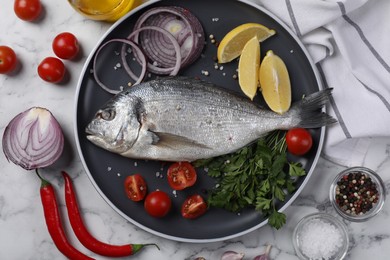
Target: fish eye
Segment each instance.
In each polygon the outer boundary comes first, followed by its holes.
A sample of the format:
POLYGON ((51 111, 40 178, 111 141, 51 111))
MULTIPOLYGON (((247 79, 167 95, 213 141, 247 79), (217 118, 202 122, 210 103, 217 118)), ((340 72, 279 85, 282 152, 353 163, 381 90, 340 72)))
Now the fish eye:
POLYGON ((116 115, 116 113, 114 109, 108 108, 109 109, 101 110, 97 113, 96 117, 100 118, 104 120, 110 121, 114 119, 116 115))

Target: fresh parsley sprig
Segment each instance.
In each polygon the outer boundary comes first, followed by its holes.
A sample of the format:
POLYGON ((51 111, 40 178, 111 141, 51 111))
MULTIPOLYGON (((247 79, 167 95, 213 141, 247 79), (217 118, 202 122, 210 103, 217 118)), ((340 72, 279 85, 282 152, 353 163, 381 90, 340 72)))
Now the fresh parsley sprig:
POLYGON ((237 212, 248 207, 252 207, 261 212, 269 218, 269 224, 279 230, 286 222, 286 218, 285 214, 277 211, 276 206, 278 201, 284 202, 287 194, 295 192, 295 185, 297 178, 306 174, 305 171, 299 163, 289 162, 287 158, 285 138, 285 132, 281 131, 275 131, 265 137, 260 139, 255 143, 249 146, 245 147, 234 153, 218 157, 205 160, 196 161, 193 166, 207 168, 209 176, 215 178, 218 183, 215 188, 211 190, 208 199, 208 205, 214 207, 223 208, 233 212, 237 212))

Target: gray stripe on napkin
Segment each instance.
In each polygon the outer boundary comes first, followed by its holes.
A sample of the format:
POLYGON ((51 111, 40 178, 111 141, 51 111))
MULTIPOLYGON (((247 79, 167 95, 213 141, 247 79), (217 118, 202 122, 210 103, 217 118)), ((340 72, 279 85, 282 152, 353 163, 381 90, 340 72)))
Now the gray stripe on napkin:
POLYGON ((298 37, 301 38, 302 36, 302 35, 297 22, 294 14, 290 0, 285 0, 286 6, 291 20, 294 28, 298 37))
MULTIPOLYGON (((347 138, 352 138, 352 137, 347 127, 339 110, 332 96, 330 98, 330 103, 334 111, 337 118, 338 122, 346 137, 347 138)), ((322 79, 324 86, 324 88, 329 88, 324 72, 320 63, 317 63, 316 65, 322 79)))
POLYGON ((345 7, 343 3, 341 2, 337 2, 337 4, 338 4, 342 14, 342 16, 347 23, 354 27, 361 39, 369 49, 374 56, 387 71, 390 72, 390 67, 381 56, 375 49, 372 45, 368 40, 364 34, 363 30, 353 21, 347 16, 345 7))
POLYGON ((389 112, 390 112, 390 104, 386 99, 386 98, 381 95, 381 94, 374 90, 370 88, 357 78, 362 85, 370 92, 376 95, 382 102, 386 107, 389 112))

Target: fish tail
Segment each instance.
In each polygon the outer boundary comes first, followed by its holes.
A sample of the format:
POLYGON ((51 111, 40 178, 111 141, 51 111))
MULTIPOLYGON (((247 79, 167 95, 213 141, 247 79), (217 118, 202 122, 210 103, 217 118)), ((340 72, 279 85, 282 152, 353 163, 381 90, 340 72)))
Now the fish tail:
POLYGON ((317 128, 335 123, 338 121, 331 116, 327 114, 322 110, 324 106, 328 103, 332 94, 332 88, 328 88, 306 96, 301 100, 293 105, 293 109, 298 115, 297 125, 294 127, 311 128, 317 128))

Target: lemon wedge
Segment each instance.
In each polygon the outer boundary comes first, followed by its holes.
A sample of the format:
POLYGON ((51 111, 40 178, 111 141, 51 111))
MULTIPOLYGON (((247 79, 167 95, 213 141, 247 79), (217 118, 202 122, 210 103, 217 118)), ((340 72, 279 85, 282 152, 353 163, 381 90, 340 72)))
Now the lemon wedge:
POLYGON ((270 108, 272 110, 277 113, 282 114, 286 112, 290 108, 291 104, 291 87, 290 80, 287 68, 283 60, 278 56, 274 54, 272 50, 269 50, 261 63, 259 73, 259 79, 261 91, 265 101, 270 108))
POLYGON ((238 73, 239 85, 244 94, 252 100, 256 94, 259 86, 259 78, 260 56, 260 44, 258 38, 255 36, 246 43, 242 51, 239 62, 238 67, 238 73))
POLYGON ((246 43, 256 35, 258 39, 261 42, 265 40, 275 34, 275 30, 270 29, 261 24, 255 23, 246 23, 236 27, 226 34, 218 46, 217 53, 218 63, 226 63, 231 61, 240 56, 243 49, 246 43))

